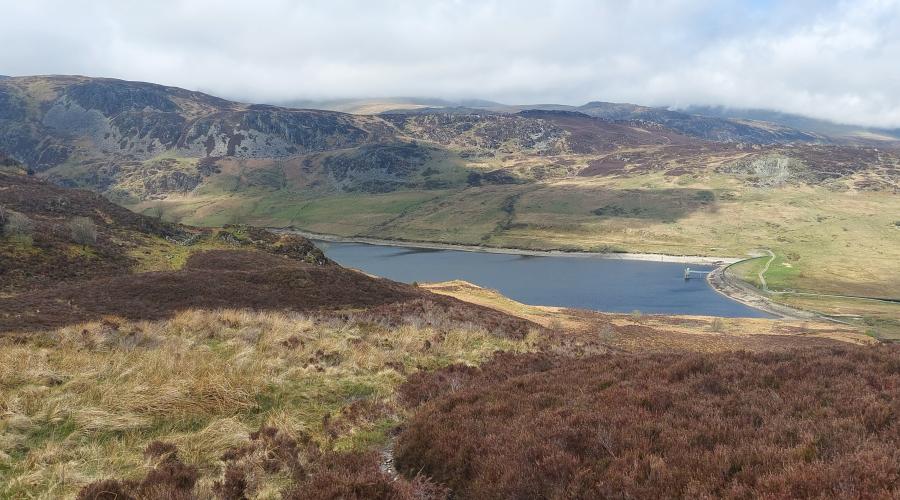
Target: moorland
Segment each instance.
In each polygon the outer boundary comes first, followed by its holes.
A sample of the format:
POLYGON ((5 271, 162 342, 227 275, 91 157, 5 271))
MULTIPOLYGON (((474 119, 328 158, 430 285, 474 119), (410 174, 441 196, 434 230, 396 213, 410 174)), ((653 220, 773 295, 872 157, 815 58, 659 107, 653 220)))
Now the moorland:
POLYGON ((888 341, 897 326, 896 158, 891 137, 870 132, 832 137, 769 123, 597 103, 581 109, 406 109, 374 116, 241 104, 166 86, 79 77, 27 77, 0 80, 0 421, 0 497, 105 499, 380 498, 812 497, 889 498, 900 495, 900 346, 888 341), (404 284, 341 267, 302 235, 258 226, 281 226, 344 235, 525 248, 740 256, 757 250, 761 256, 725 270, 773 300, 830 314, 799 319, 755 319, 608 313, 522 304, 467 282, 404 284))
POLYGON ((546 250, 631 252, 759 258, 728 269, 772 300, 862 326, 881 338, 896 338, 900 276, 898 137, 896 131, 863 129, 804 120, 777 122, 710 112, 706 115, 633 105, 596 102, 581 106, 509 106, 479 102, 466 107, 379 100, 375 107, 359 102, 339 103, 338 109, 368 114, 244 104, 178 88, 108 79, 57 76, 11 78, 0 81, 0 150, 26 165, 35 175, 64 186, 89 188, 125 207, 163 220, 211 227, 243 223, 344 236, 546 250), (803 130, 788 126, 815 122, 803 130))

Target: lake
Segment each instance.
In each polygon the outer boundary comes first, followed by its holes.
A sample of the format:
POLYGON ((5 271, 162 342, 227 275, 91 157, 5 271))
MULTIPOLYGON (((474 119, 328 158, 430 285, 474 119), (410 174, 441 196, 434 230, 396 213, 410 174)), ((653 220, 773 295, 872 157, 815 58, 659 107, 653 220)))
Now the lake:
POLYGON ((617 260, 586 256, 531 256, 452 250, 441 250, 353 243, 317 242, 327 256, 344 266, 402 282, 434 282, 458 279, 496 290, 517 301, 534 305, 560 306, 611 312, 630 312, 638 310, 644 313, 722 316, 727 317, 770 317, 769 315, 723 296, 711 288, 703 276, 688 280, 683 279, 684 268, 688 266, 693 270, 711 270, 712 266, 632 260, 617 260))

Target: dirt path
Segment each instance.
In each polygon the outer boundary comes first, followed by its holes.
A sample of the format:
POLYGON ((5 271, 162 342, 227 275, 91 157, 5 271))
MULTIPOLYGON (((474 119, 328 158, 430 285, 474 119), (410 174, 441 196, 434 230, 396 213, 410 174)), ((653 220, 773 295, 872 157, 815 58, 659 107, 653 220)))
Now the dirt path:
POLYGON ((769 271, 770 266, 777 256, 771 250, 767 249, 764 251, 767 252, 770 257, 764 266, 763 269, 758 272, 758 276, 761 286, 762 290, 767 292, 769 291, 765 277, 765 273, 769 271))
POLYGON ((728 264, 717 268, 706 277, 712 289, 736 301, 784 319, 808 320, 813 319, 829 319, 820 315, 806 311, 779 304, 766 297, 755 287, 738 279, 728 275, 727 270, 732 264, 728 264))
POLYGON ((396 442, 396 437, 391 437, 387 444, 380 450, 380 454, 381 458, 379 466, 382 473, 389 475, 394 481, 398 478, 399 474, 395 466, 394 449, 396 442))
POLYGON ((769 255, 769 259, 761 270, 757 274, 762 291, 769 294, 780 295, 796 295, 814 297, 840 298, 847 299, 867 300, 888 303, 899 303, 900 299, 894 299, 864 296, 836 294, 809 292, 805 292, 790 290, 772 290, 768 287, 765 275, 774 261, 776 256, 770 249, 763 250, 769 255))

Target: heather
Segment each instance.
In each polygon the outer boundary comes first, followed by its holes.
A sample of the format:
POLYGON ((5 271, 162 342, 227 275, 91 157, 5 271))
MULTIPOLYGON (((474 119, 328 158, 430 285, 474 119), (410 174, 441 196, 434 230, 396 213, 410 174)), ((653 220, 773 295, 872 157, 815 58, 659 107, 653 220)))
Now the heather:
POLYGON ((264 490, 266 496, 276 496, 289 500, 345 499, 350 500, 435 500, 447 497, 446 489, 420 476, 410 480, 394 477, 381 469, 377 453, 361 451, 324 452, 305 432, 296 437, 272 427, 264 427, 250 433, 248 443, 227 450, 220 458, 225 470, 222 479, 214 482, 211 487, 198 486, 198 468, 186 464, 179 458, 177 447, 171 443, 152 441, 145 450, 143 455, 152 469, 142 478, 133 480, 106 479, 91 483, 79 491, 78 500, 194 499, 212 496, 226 500, 240 500, 264 490))
POLYGON ((899 346, 836 347, 776 352, 681 353, 590 356, 578 359, 541 354, 499 355, 480 369, 453 366, 433 373, 416 375, 400 390, 406 403, 419 409, 397 441, 397 467, 408 474, 423 473, 450 487, 456 498, 679 498, 718 497, 741 498, 835 497, 896 498, 900 493, 900 352, 899 346))

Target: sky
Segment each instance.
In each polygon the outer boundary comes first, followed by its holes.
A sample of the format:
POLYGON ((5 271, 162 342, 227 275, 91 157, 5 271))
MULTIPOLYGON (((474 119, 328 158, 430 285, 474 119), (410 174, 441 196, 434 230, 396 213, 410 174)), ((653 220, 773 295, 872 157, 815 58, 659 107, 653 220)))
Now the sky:
POLYGON ((181 0, 0 0, 4 18, 0 32, 0 75, 79 74, 163 83, 249 102, 399 96, 453 99, 480 98, 511 104, 581 104, 594 100, 676 107, 700 105, 771 109, 860 125, 900 128, 900 0, 831 1, 827 0, 431 0, 248 0, 238 1, 181 0))

